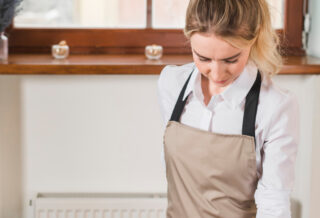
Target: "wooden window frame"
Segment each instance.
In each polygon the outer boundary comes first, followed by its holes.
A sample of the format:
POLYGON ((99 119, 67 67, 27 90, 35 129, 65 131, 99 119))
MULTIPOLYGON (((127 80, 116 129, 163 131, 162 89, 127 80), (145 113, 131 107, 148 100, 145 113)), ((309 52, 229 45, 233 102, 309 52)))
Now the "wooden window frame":
MULTIPOLYGON (((51 45, 56 44, 62 40, 66 40, 70 47, 71 53, 76 54, 143 54, 145 46, 149 44, 159 44, 163 46, 165 54, 191 54, 190 46, 185 38, 181 29, 151 29, 152 5, 152 0, 147 0, 147 27, 143 29, 58 29, 14 28, 14 24, 8 29, 10 53, 46 53, 50 52, 51 45)), ((277 31, 280 36, 282 49, 285 55, 305 55, 302 42, 303 21, 304 13, 304 0, 285 0, 284 21, 284 28, 277 31)))

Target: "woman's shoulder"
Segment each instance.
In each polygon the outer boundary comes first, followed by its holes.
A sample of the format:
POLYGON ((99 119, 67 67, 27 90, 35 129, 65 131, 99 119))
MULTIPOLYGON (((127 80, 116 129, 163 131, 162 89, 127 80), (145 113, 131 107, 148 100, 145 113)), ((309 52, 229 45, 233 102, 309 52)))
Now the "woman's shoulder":
POLYGON ((159 100, 161 113, 165 124, 168 122, 176 101, 181 90, 189 74, 191 73, 194 66, 194 62, 186 64, 180 66, 174 65, 168 65, 163 68, 158 79, 158 98, 159 100))
POLYGON ((281 103, 286 102, 293 102, 291 103, 297 102, 297 97, 293 92, 286 88, 282 86, 281 86, 273 81, 273 78, 265 77, 264 77, 262 82, 260 96, 261 94, 261 99, 264 99, 268 101, 268 103, 273 102, 273 104, 281 103))
POLYGON ((294 116, 298 116, 299 110, 298 99, 295 93, 284 87, 274 82, 272 78, 264 77, 261 87, 260 98, 259 103, 262 108, 262 114, 267 115, 268 113, 269 117, 264 115, 264 118, 269 119, 273 117, 281 114, 285 117, 287 115, 291 117, 294 116))
POLYGON ((194 62, 193 62, 178 66, 176 65, 168 65, 163 68, 160 74, 158 81, 158 86, 159 90, 173 92, 175 93, 177 90, 181 89, 188 76, 192 70, 194 66, 194 62))

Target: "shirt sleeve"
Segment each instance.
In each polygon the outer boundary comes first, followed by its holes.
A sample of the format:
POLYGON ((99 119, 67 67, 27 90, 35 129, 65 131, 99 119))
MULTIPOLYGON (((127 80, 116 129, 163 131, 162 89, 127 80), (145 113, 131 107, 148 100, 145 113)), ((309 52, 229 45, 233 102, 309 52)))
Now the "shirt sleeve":
MULTIPOLYGON (((159 78, 157 82, 157 94, 159 107, 163 124, 164 129, 166 125, 169 120, 169 118, 173 109, 173 97, 171 93, 174 87, 170 87, 171 82, 169 76, 170 78, 170 72, 169 72, 172 67, 171 65, 166 65, 168 66, 164 67, 160 74, 159 78)), ((166 168, 164 156, 164 147, 162 144, 161 149, 161 162, 164 170, 164 172, 166 168)))
POLYGON ((254 195, 257 207, 257 218, 291 218, 290 203, 290 197, 294 183, 294 170, 299 138, 299 108, 297 98, 291 93, 289 91, 281 101, 274 104, 277 109, 273 113, 273 114, 263 147, 262 164, 262 175, 258 182, 257 189, 254 195))
POLYGON ((171 87, 172 81, 174 79, 169 77, 175 72, 169 72, 173 70, 171 65, 166 65, 168 66, 164 67, 160 74, 157 84, 158 101, 160 109, 161 116, 162 118, 164 128, 168 122, 173 109, 174 103, 173 99, 174 99, 173 93, 175 87, 171 87))

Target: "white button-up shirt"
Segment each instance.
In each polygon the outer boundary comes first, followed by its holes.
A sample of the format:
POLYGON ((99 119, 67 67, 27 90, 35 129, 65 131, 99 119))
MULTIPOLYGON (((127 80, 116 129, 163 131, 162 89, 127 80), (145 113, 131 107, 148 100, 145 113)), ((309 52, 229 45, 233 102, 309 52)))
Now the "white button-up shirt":
MULTIPOLYGON (((254 196, 257 207, 257 218, 291 218, 290 205, 290 196, 294 182, 294 168, 299 137, 299 110, 296 96, 290 92, 275 85, 270 78, 263 75, 257 112, 255 129, 256 147, 256 155, 257 173, 259 178, 257 188, 254 196)), ((256 78, 257 72, 257 68, 255 64, 249 62, 240 76, 229 85, 223 92, 212 97, 208 105, 204 105, 204 99, 201 87, 201 74, 193 62, 181 66, 169 65, 164 68, 161 73, 158 82, 158 95, 161 113, 165 126, 170 118, 179 94, 186 80, 192 71, 193 66, 195 69, 187 86, 183 100, 190 94, 180 118, 181 123, 197 128, 208 131, 225 134, 242 134, 242 126, 245 102, 245 98, 256 78)), ((162 145, 161 159, 165 171, 164 149, 162 145)))

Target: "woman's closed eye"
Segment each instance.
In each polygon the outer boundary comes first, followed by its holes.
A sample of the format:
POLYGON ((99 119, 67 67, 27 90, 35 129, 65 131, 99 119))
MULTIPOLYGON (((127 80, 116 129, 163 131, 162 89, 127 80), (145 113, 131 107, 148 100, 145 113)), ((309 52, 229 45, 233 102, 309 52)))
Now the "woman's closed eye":
MULTIPOLYGON (((238 61, 238 59, 234 59, 236 60, 224 60, 225 63, 230 64, 237 63, 238 61)), ((202 62, 208 62, 212 60, 204 58, 200 58, 198 59, 202 62)))
POLYGON ((225 60, 225 64, 226 63, 230 64, 238 62, 238 59, 234 59, 236 60, 225 60))
POLYGON ((199 60, 203 62, 207 62, 211 60, 209 59, 203 58, 199 58, 199 60))

